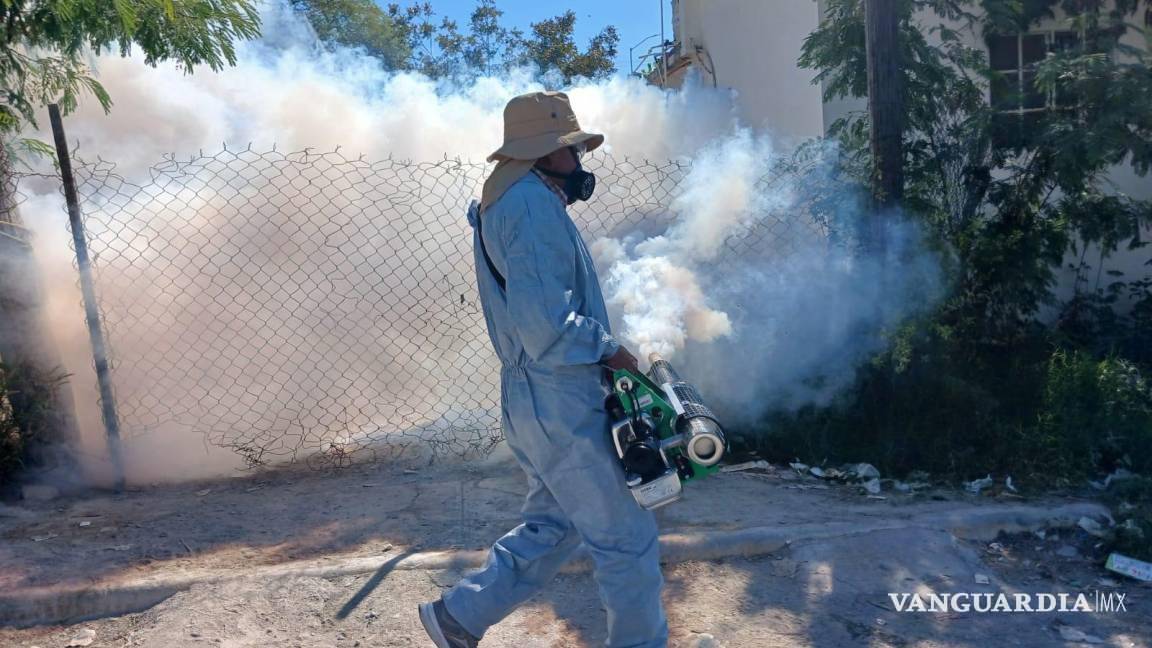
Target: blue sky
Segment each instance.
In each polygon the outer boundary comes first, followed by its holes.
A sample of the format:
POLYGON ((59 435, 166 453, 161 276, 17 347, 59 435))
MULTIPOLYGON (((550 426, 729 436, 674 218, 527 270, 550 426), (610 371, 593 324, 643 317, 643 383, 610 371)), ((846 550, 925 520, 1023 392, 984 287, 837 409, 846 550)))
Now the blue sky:
MULTIPOLYGON (((530 24, 562 13, 571 8, 577 15, 575 36, 578 44, 583 48, 589 40, 605 26, 610 24, 616 26, 620 35, 616 65, 622 73, 628 73, 629 57, 628 49, 647 37, 660 32, 660 7, 664 7, 665 28, 666 38, 671 39, 671 9, 669 0, 586 0, 563 2, 536 0, 496 0, 497 7, 504 11, 504 25, 511 27, 519 27, 527 32, 530 24)), ((476 4, 475 0, 429 0, 437 13, 455 20, 462 25, 467 23, 470 13, 476 4)), ((636 57, 660 41, 658 36, 646 42, 635 50, 636 57)), ((410 2, 400 2, 404 6, 410 2)))

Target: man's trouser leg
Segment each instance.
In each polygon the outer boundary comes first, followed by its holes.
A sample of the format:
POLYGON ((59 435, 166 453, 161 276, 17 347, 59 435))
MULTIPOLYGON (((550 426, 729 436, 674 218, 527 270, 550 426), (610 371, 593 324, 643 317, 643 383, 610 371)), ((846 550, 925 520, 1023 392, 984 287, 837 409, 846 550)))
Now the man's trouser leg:
POLYGON ((617 648, 659 648, 666 644, 668 630, 659 595, 663 582, 660 570, 658 536, 653 514, 640 508, 628 490, 608 437, 606 414, 603 410, 603 392, 583 386, 506 377, 504 382, 505 432, 510 447, 529 476, 530 492, 524 510, 525 522, 495 543, 484 569, 462 581, 443 597, 450 614, 477 637, 546 584, 569 556, 578 539, 583 540, 594 563, 594 573, 608 617, 608 645, 617 648))
MULTIPOLYGON (((579 544, 580 538, 548 490, 531 467, 520 462, 528 476, 529 490, 522 512, 524 522, 504 535, 491 547, 485 566, 479 571, 464 578, 442 597, 449 612, 466 630, 478 637, 509 614, 518 606, 535 594, 554 577, 579 544)), ((513 450, 519 461, 521 454, 513 450)))

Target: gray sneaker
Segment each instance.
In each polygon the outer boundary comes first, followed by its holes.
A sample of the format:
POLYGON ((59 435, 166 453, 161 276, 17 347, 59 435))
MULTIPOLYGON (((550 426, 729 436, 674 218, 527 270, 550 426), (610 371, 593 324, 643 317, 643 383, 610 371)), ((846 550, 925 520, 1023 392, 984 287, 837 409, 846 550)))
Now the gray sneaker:
POLYGON ((431 603, 424 603, 419 605, 419 613, 420 619, 426 632, 438 648, 477 648, 480 640, 473 636, 449 614, 441 599, 431 603))

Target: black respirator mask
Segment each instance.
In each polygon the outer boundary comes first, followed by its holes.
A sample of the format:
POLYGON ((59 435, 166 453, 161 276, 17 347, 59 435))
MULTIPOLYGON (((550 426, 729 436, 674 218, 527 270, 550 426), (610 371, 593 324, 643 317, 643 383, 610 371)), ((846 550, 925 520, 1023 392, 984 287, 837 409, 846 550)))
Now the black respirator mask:
POLYGON ((567 198, 567 204, 571 205, 578 201, 587 201, 593 195, 596 184, 596 179, 594 174, 583 169, 581 165, 581 158, 585 150, 584 144, 568 147, 576 161, 577 166, 573 171, 567 174, 563 174, 544 169, 537 169, 544 175, 564 181, 563 190, 567 198))

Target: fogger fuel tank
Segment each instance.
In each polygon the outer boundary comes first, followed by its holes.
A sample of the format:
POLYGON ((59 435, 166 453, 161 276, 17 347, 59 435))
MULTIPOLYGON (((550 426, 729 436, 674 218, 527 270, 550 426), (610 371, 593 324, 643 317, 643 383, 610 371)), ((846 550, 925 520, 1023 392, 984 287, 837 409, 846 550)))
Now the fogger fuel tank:
POLYGON ((700 479, 718 470, 718 465, 729 447, 718 420, 692 385, 682 380, 670 364, 654 352, 649 358, 650 369, 647 374, 617 369, 613 374, 613 393, 608 397, 607 409, 612 419, 611 436, 624 470, 626 482, 637 502, 646 509, 653 509, 678 500, 682 492, 682 482, 700 479))

